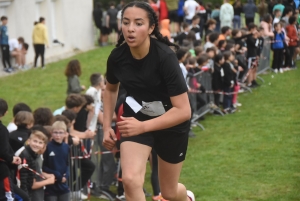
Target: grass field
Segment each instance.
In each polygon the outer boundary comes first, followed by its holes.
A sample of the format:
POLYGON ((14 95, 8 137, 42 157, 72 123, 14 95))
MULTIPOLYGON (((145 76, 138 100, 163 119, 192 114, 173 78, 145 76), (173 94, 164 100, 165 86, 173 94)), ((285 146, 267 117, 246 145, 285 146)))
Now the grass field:
MULTIPOLYGON (((190 189, 194 192, 198 201, 283 201, 300 201, 300 105, 299 84, 300 71, 296 70, 278 74, 272 74, 264 75, 265 83, 251 94, 247 93, 239 96, 239 100, 243 105, 237 113, 223 117, 206 115, 206 120, 201 123, 206 127, 205 132, 195 127, 197 137, 190 139, 187 156, 180 179, 190 189)), ((11 109, 14 104, 21 101, 29 104, 34 109, 40 106, 45 106, 55 109, 60 107, 64 104, 67 83, 63 73, 69 59, 54 63, 48 64, 46 70, 34 69, 11 76, 0 78, 0 96, 8 101, 10 109, 9 114, 2 120, 6 125, 11 119, 11 109)), ((82 84, 89 86, 88 78, 92 72, 105 72, 106 60, 112 47, 98 49, 72 57, 80 60, 84 74, 80 77, 82 84)), ((148 172, 146 176, 146 189, 151 192, 148 172)), ((93 201, 100 200, 94 198, 93 201)))

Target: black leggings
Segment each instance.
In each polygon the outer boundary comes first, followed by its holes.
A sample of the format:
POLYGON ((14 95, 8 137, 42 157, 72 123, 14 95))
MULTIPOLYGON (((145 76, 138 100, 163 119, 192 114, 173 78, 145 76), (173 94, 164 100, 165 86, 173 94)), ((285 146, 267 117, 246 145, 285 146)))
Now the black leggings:
POLYGON ((156 196, 158 196, 160 192, 159 180, 158 175, 158 160, 157 155, 154 149, 153 148, 151 152, 152 156, 152 166, 151 179, 151 183, 153 191, 153 195, 156 196))
POLYGON ((274 49, 273 52, 273 60, 272 67, 274 70, 277 69, 279 70, 281 68, 283 63, 284 49, 274 49))
POLYGON ((40 55, 41 57, 41 64, 43 68, 44 66, 44 61, 45 45, 43 44, 34 44, 35 56, 34 67, 38 66, 37 65, 37 60, 40 55))
POLYGON ((1 45, 2 57, 2 61, 4 68, 9 68, 11 67, 10 58, 9 45, 1 45), (9 66, 6 66, 6 62, 8 65, 9 66))

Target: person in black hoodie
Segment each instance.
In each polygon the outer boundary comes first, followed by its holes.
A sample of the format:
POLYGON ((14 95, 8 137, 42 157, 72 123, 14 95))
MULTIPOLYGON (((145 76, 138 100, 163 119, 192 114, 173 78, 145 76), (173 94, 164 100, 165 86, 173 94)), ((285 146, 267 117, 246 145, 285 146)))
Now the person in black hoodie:
POLYGON ((13 151, 9 145, 9 133, 6 127, 2 124, 1 120, 5 115, 8 109, 8 107, 7 102, 3 99, 0 98, 0 201, 13 200, 14 198, 12 182, 10 176, 10 165, 13 164, 20 165, 21 161, 20 157, 14 156, 14 155, 13 151))
POLYGON ((30 134, 30 128, 33 126, 34 120, 33 114, 30 112, 25 111, 22 111, 18 112, 14 119, 14 123, 16 124, 17 128, 18 129, 10 133, 9 138, 9 143, 14 152, 14 153, 22 147, 23 147, 30 134))
POLYGON ((220 96, 219 92, 221 92, 223 91, 223 87, 224 71, 222 67, 222 64, 223 66, 225 59, 224 61, 224 56, 221 54, 219 54, 215 56, 214 63, 214 70, 212 74, 212 88, 214 92, 218 92, 216 93, 214 93, 214 101, 215 105, 219 107, 220 105, 220 96))
POLYGON ((233 92, 234 82, 234 75, 233 68, 234 68, 231 62, 234 60, 234 56, 231 51, 226 51, 223 53, 225 61, 222 67, 223 67, 224 72, 223 83, 223 90, 225 94, 224 93, 223 105, 224 113, 233 113, 234 111, 232 107, 232 96, 233 95, 229 94, 233 92))

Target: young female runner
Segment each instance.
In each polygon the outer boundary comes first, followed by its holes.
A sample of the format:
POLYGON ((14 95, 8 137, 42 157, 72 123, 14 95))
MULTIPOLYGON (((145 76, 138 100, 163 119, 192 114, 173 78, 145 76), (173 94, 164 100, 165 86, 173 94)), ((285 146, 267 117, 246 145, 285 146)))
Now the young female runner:
POLYGON ((146 163, 153 146, 158 156, 158 164, 160 187, 163 198, 172 201, 195 201, 192 191, 187 191, 184 185, 178 182, 185 157, 188 143, 189 121, 191 115, 191 111, 187 93, 187 87, 180 68, 175 54, 169 46, 178 47, 177 45, 170 43, 167 38, 163 38, 159 31, 157 18, 155 13, 151 7, 146 3, 142 2, 132 2, 123 7, 122 18, 122 33, 119 39, 117 46, 111 53, 107 62, 107 83, 104 98, 104 120, 103 124, 104 134, 103 144, 107 149, 111 149, 115 146, 116 136, 111 126, 111 122, 117 98, 119 83, 126 89, 127 95, 124 105, 124 113, 121 121, 117 125, 121 134, 121 150, 122 180, 124 185, 126 200, 131 201, 146 201, 143 189, 144 177, 146 169, 146 163))

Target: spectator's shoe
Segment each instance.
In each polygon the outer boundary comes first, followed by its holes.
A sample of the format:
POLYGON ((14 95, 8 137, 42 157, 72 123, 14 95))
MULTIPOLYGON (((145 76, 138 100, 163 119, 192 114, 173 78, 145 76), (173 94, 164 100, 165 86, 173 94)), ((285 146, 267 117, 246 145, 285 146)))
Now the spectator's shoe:
POLYGON ((254 85, 258 87, 261 86, 255 81, 257 80, 253 80, 252 83, 252 85, 254 85))
POLYGON ((118 201, 126 201, 125 195, 122 195, 118 196, 117 194, 116 199, 118 201))
POLYGON ((278 73, 278 69, 275 69, 274 72, 275 73, 277 74, 278 73))
POLYGON ((283 73, 283 69, 281 67, 279 70, 280 73, 283 73))
POLYGON ((230 108, 229 111, 230 114, 232 114, 236 112, 236 108, 230 108))
POLYGON ((243 104, 236 102, 238 103, 233 104, 233 105, 235 108, 243 106, 241 105, 243 104))
POLYGON ((81 200, 87 200, 88 198, 89 197, 81 192, 81 200))
POLYGON ((190 200, 191 201, 195 201, 195 198, 194 193, 188 190, 187 191, 187 195, 190 200))

